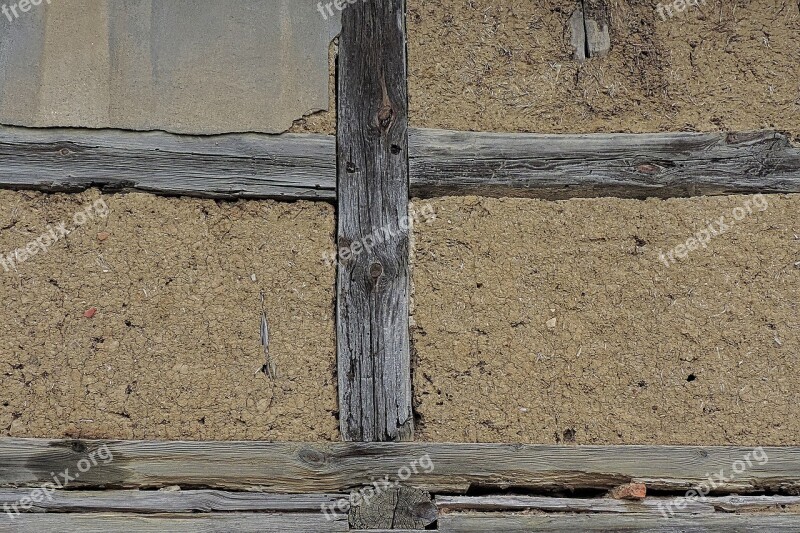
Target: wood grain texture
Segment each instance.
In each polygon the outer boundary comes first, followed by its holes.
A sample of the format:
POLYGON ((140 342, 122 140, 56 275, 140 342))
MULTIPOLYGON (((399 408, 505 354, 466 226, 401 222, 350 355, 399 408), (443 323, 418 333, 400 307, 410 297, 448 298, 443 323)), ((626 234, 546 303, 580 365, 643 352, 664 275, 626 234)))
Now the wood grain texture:
MULTIPOLYGON (((546 512, 587 513, 631 513, 660 515, 663 507, 670 499, 649 497, 641 501, 627 501, 608 498, 578 498, 511 495, 500 495, 496 496, 437 496, 434 501, 441 512, 464 511, 517 511, 534 510, 546 512)), ((675 514, 711 514, 715 512, 715 508, 711 503, 694 500, 687 500, 686 505, 679 509, 675 509, 675 514)))
POLYGON ((728 533, 751 533, 755 531, 784 532, 797 533, 800 529, 800 516, 791 514, 740 515, 724 514, 692 516, 678 516, 667 518, 644 515, 586 514, 553 514, 541 515, 498 513, 454 513, 440 516, 438 522, 438 530, 442 532, 479 533, 498 531, 505 533, 537 533, 542 532, 575 533, 594 532, 599 533, 620 532, 699 533, 721 532, 728 533))
MULTIPOLYGON (((634 198, 756 193, 800 193, 800 150, 792 146, 784 135, 775 132, 554 135, 482 133, 411 129, 409 133, 410 195, 420 197, 472 194, 557 199, 610 196, 634 198)), ((332 201, 336 198, 336 141, 332 136, 293 134, 276 136, 249 134, 204 137, 114 130, 32 129, 0 126, 0 187, 52 191, 77 191, 94 186, 110 190, 137 190, 161 194, 224 198, 255 198, 304 199, 332 201)))
MULTIPOLYGON (((73 512, 178 513, 244 512, 308 512, 321 513, 323 504, 327 506, 349 495, 311 494, 271 494, 256 492, 231 492, 212 490, 154 490, 150 491, 126 490, 82 491, 56 490, 42 495, 40 502, 33 502, 28 512, 73 512)), ((22 497, 31 496, 32 488, 25 489, 0 489, 0 506, 17 504, 22 497)))
MULTIPOLYGON (((646 483, 649 490, 685 491, 707 480, 709 473, 730 472, 734 463, 753 451, 747 447, 637 446, 559 446, 476 444, 398 443, 291 443, 223 442, 62 441, 0 438, 0 487, 36 487, 51 480, 50 473, 76 469, 77 462, 105 443, 114 459, 108 464, 101 463, 70 483, 71 490, 94 488, 156 488, 178 485, 185 489, 210 488, 225 490, 254 489, 275 493, 346 493, 386 476, 391 481, 397 480, 400 469, 416 463, 406 483, 432 493, 464 494, 471 486, 491 489, 517 487, 533 490, 609 489, 634 480, 646 483)), ((764 447, 769 459, 765 465, 757 464, 718 486, 717 494, 797 494, 800 489, 800 447, 764 447)))
POLYGON ((491 496, 437 496, 434 501, 440 511, 515 511, 534 510, 546 512, 573 512, 647 514, 662 516, 663 511, 669 514, 712 514, 716 512, 755 512, 793 510, 800 513, 800 496, 707 496, 703 499, 680 497, 647 497, 641 501, 627 501, 608 498, 578 498, 511 495, 491 496), (680 502, 680 508, 674 505, 680 502))
POLYGON ((413 433, 409 340, 409 271, 407 93, 405 31, 405 0, 384 0, 352 3, 342 14, 342 32, 339 40, 337 159, 338 221, 337 240, 339 255, 337 294, 337 348, 341 439, 347 441, 394 441, 410 439, 413 433))
POLYGON ((262 198, 331 200, 335 199, 335 142, 329 135, 287 134, 278 136, 241 134, 206 137, 168 134, 161 132, 135 132, 114 130, 36 129, 0 127, 0 187, 57 191, 79 191, 93 186, 113 190, 137 190, 162 194, 225 198, 262 198))
POLYGON ((347 520, 326 520, 322 514, 304 513, 225 513, 184 515, 154 515, 148 516, 129 514, 104 513, 84 514, 65 514, 55 513, 22 515, 13 519, 0 512, 0 533, 23 533, 62 532, 99 533, 114 532, 147 533, 182 532, 205 533, 241 532, 264 533, 285 533, 289 531, 297 531, 321 533, 348 531, 347 520))
POLYGON ((410 135, 411 151, 410 160, 412 195, 422 197, 453 195, 519 196, 554 200, 567 198, 612 196, 625 198, 672 197, 750 193, 781 193, 800 192, 800 149, 792 146, 784 135, 768 131, 745 133, 684 133, 554 135, 458 132, 439 130, 414 130, 410 135))

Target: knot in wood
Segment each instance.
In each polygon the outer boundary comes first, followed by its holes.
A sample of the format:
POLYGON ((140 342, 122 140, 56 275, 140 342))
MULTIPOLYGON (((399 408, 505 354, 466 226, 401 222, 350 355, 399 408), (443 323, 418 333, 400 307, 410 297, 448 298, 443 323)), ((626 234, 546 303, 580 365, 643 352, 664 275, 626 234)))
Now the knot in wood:
POLYGON ((371 278, 375 281, 383 274, 383 268, 382 264, 378 262, 375 262, 370 265, 369 272, 371 278))
POLYGON ((327 462, 327 458, 325 454, 317 450, 311 449, 302 449, 298 452, 298 456, 301 461, 312 466, 317 467, 323 466, 327 462))
POLYGON ((659 171, 659 167, 655 165, 649 164, 642 164, 637 167, 638 172, 650 174, 656 173, 659 171))
POLYGON ((383 105, 378 112, 378 123, 380 128, 384 130, 388 130, 393 120, 394 115, 394 111, 390 105, 383 105))

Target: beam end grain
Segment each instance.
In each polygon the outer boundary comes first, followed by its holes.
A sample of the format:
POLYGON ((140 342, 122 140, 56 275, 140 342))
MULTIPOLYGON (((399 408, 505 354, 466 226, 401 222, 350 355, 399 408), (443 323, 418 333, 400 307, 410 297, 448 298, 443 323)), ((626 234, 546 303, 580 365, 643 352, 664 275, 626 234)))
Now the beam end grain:
POLYGON ((391 488, 382 492, 372 494, 368 502, 365 497, 352 506, 349 513, 349 521, 351 529, 401 529, 422 530, 437 520, 437 508, 428 492, 407 486, 400 486, 391 488))

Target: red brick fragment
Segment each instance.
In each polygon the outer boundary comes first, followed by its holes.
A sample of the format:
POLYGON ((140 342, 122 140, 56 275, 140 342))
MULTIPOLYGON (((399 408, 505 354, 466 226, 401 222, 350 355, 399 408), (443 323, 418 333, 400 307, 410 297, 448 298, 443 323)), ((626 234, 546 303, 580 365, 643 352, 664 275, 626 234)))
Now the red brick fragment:
POLYGON ((629 483, 627 484, 618 486, 611 490, 610 494, 611 498, 629 500, 640 500, 645 498, 646 494, 646 485, 642 483, 629 483))

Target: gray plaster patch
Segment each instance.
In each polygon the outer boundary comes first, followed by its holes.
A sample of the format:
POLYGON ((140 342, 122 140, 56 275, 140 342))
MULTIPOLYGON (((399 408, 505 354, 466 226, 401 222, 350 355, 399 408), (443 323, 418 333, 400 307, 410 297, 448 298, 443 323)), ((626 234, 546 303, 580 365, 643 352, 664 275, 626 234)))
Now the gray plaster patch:
POLYGON ((47 0, 14 17, 0 16, 0 122, 19 126, 113 128, 205 134, 252 131, 277 134, 288 129, 296 118, 328 107, 328 47, 340 28, 340 13, 334 9, 334 17, 323 18, 313 0, 53 0, 48 5, 47 0))

